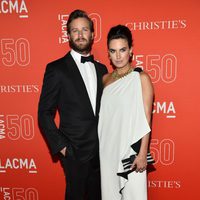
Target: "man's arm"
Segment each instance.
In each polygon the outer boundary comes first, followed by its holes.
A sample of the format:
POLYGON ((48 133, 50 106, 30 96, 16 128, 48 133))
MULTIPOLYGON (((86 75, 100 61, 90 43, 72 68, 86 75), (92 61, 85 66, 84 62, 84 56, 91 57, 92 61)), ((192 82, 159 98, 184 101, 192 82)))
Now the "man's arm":
POLYGON ((57 76, 55 68, 56 67, 51 64, 47 65, 46 70, 44 77, 41 95, 40 97, 38 111, 38 120, 41 131, 44 135, 50 148, 51 152, 53 155, 61 151, 65 146, 65 138, 59 131, 55 123, 54 119, 57 108, 57 103, 59 96, 60 88, 60 84, 59 79, 57 76))

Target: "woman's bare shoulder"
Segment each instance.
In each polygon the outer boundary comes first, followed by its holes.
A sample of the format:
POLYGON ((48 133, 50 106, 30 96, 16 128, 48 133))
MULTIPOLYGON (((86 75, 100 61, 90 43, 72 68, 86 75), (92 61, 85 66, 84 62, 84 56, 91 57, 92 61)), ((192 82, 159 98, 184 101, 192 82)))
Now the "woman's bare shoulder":
POLYGON ((140 72, 140 77, 142 82, 148 82, 146 83, 150 82, 151 84, 151 79, 149 75, 149 74, 144 71, 140 72))
POLYGON ((148 90, 153 92, 153 85, 150 77, 149 74, 144 71, 143 70, 140 74, 140 77, 143 90, 148 90))

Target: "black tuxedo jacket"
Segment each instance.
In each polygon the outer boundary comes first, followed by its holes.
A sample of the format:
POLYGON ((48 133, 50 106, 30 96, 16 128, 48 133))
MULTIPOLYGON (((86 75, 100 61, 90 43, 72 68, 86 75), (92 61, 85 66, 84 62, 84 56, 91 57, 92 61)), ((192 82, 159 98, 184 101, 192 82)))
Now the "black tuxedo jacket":
POLYGON ((96 113, 94 114, 84 82, 76 64, 69 52, 67 55, 62 58, 52 62, 47 65, 44 77, 41 95, 39 100, 38 117, 39 125, 43 134, 46 138, 52 154, 54 155, 58 153, 65 147, 67 147, 66 155, 84 162, 90 160, 98 151, 98 136, 97 132, 98 114, 100 105, 100 101, 103 88, 102 81, 102 77, 107 71, 105 66, 95 61, 94 64, 96 69, 97 81, 96 113), (57 127, 54 120, 55 114, 58 109, 58 111, 60 120, 59 127, 57 127))

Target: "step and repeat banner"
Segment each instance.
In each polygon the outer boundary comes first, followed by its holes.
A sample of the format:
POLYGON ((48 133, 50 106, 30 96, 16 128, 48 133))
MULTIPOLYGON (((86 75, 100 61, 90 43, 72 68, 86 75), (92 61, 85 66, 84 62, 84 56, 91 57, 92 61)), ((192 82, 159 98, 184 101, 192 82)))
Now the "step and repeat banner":
POLYGON ((200 107, 200 95, 198 87, 200 83, 199 50, 200 45, 199 41, 200 33, 199 24, 200 14, 199 10, 200 4, 198 0, 167 1, 151 0, 126 0, 122 1, 114 0, 73 0, 42 1, 20 0, 0 0, 0 109, 0 200, 64 200, 65 182, 63 170, 57 158, 52 158, 45 142, 39 130, 37 120, 37 109, 45 67, 47 63, 65 55, 69 49, 66 28, 66 24, 69 14, 75 9, 82 9, 88 12, 95 25, 95 38, 93 50, 96 59, 107 65, 108 69, 112 71, 108 57, 106 46, 106 38, 110 27, 119 24, 126 25, 132 32, 134 39, 134 50, 133 65, 141 67, 150 75, 155 89, 155 95, 153 113, 151 144, 150 148, 155 161, 155 170, 148 169, 153 172, 148 173, 148 184, 149 200, 188 199, 194 200, 199 199, 200 161, 198 154, 200 153, 200 119, 199 115, 200 107))

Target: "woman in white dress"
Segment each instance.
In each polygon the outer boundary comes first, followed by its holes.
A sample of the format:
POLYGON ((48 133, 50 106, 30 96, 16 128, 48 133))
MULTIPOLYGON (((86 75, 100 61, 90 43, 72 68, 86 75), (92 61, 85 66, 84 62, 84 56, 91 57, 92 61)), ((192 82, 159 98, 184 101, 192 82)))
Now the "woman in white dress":
POLYGON ((149 76, 139 68, 133 69, 131 65, 132 51, 132 36, 130 30, 125 26, 119 25, 110 29, 107 39, 107 42, 109 57, 115 69, 112 73, 107 74, 103 77, 104 89, 101 102, 101 106, 99 116, 99 123, 98 130, 99 134, 100 150, 101 178, 102 200, 147 200, 147 181, 146 170, 147 164, 154 162, 148 150, 153 98, 153 87, 149 76))

